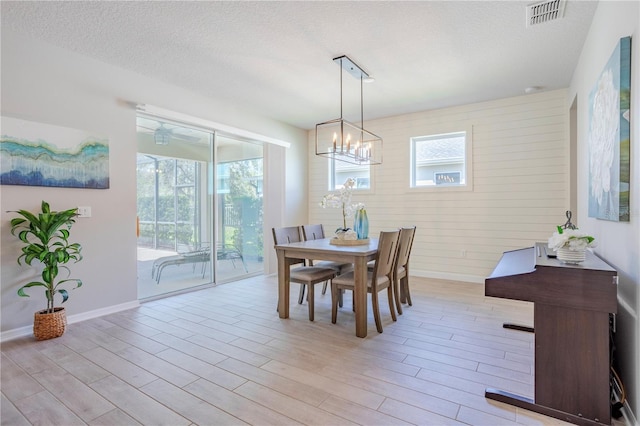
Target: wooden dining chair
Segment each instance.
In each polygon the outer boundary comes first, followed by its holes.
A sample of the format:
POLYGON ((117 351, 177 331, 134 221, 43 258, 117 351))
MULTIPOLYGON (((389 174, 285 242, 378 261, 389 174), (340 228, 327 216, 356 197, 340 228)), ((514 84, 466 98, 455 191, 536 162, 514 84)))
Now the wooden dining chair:
POLYGON ((399 237, 398 250, 395 263, 393 270, 393 283, 396 306, 398 314, 402 315, 402 309, 401 302, 412 306, 409 287, 409 260, 416 229, 414 225, 413 227, 401 228, 399 237))
MULTIPOLYGON (((304 289, 308 286, 308 296, 307 296, 309 312, 309 320, 314 322, 314 284, 330 281, 337 275, 335 269, 315 266, 305 266, 305 259, 296 259, 293 264, 302 264, 302 266, 296 266, 290 269, 290 282, 294 282, 301 285, 298 303, 302 304, 304 297, 304 289)), ((275 245, 297 242, 301 242, 300 227, 285 227, 283 228, 272 228, 273 237, 275 245)))
MULTIPOLYGON (((383 331, 380 316, 378 297, 378 293, 387 288, 388 304, 393 321, 396 321, 393 296, 393 269, 397 250, 400 231, 397 231, 381 232, 379 237, 378 248, 375 258, 376 261, 373 270, 367 270, 367 292, 371 294, 373 312, 377 330, 381 334, 383 331)), ((337 277, 332 280, 332 323, 336 324, 339 297, 342 290, 354 290, 355 282, 355 273, 353 271, 337 277)))
MULTIPOLYGON (((338 275, 343 274, 353 269, 353 264, 334 261, 323 261, 309 260, 309 265, 312 266, 326 267, 334 269, 338 275)), ((305 241, 311 240, 324 239, 325 237, 323 226, 322 224, 312 224, 308 225, 303 225, 302 228, 303 237, 305 241)), ((322 294, 326 293, 328 281, 323 284, 322 294)))

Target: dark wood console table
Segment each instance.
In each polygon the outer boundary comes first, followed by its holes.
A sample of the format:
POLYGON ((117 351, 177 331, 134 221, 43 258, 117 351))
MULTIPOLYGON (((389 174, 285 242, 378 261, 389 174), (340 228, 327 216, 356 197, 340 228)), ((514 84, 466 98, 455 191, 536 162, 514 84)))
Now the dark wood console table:
POLYGON ((535 365, 534 400, 495 389, 486 389, 485 397, 580 425, 611 424, 609 379, 610 375, 609 334, 609 313, 617 313, 617 273, 612 267, 588 250, 585 262, 577 265, 565 264, 554 258, 547 257, 545 243, 538 243, 533 247, 505 252, 490 277, 485 280, 485 296, 534 302, 535 365))

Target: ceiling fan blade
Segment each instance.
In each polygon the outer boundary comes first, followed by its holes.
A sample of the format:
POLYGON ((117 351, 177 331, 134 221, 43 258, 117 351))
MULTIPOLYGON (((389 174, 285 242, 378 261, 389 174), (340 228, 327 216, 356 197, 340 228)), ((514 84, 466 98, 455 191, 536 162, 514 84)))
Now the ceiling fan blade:
POLYGON ((187 135, 173 132, 172 135, 173 138, 189 142, 197 142, 202 140, 202 138, 195 136, 187 135))
POLYGON ((136 124, 138 129, 144 129, 145 133, 150 132, 154 137, 157 137, 161 140, 166 140, 167 142, 172 139, 193 143, 202 141, 204 137, 195 136, 181 133, 180 131, 181 127, 171 128, 164 127, 164 123, 160 122, 160 126, 155 128, 149 127, 140 124, 136 124), (162 137, 167 138, 163 139, 162 137))

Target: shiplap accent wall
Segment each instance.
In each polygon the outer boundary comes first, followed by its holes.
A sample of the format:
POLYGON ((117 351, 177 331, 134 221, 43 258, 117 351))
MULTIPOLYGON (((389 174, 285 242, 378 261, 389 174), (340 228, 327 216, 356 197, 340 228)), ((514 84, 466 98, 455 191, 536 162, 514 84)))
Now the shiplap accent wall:
MULTIPOLYGON (((370 223, 370 236, 376 236, 380 231, 402 226, 417 225, 417 230, 411 256, 411 275, 482 282, 491 272, 504 251, 532 246, 536 241, 546 241, 557 225, 565 223, 565 212, 569 207, 569 153, 567 90, 557 90, 536 94, 392 117, 365 122, 365 128, 384 139, 383 164, 372 168, 372 191, 354 193, 353 201, 365 203, 370 223), (440 189, 436 190, 411 189, 409 185, 410 137, 472 129, 473 180, 471 190, 440 189)), ((340 210, 320 208, 319 201, 328 191, 328 159, 315 156, 315 134, 313 130, 309 132, 309 223, 323 223, 328 235, 341 224, 340 210)))

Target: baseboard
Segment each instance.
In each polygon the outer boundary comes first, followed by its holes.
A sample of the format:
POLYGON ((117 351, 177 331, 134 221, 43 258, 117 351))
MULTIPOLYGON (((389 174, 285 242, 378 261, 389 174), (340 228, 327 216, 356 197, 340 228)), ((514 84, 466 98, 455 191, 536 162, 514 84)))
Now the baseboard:
MULTIPOLYGON (((468 282, 473 283, 484 284, 486 277, 482 276, 478 276, 461 274, 456 274, 440 272, 428 271, 416 270, 412 268, 409 275, 418 277, 440 279, 456 281, 468 282)), ((269 274, 265 274, 265 276, 270 277, 277 277, 277 272, 269 274)))
POLYGON ((482 276, 483 277, 478 276, 462 274, 457 274, 442 272, 417 270, 412 268, 409 275, 418 277, 440 279, 456 281, 468 282, 473 283, 484 284, 486 277, 482 276))
MULTIPOLYGON (((67 323, 70 324, 95 318, 114 313, 139 307, 140 304, 138 300, 121 304, 98 309, 78 314, 72 315, 67 317, 67 323)), ((21 337, 27 336, 33 334, 33 326, 25 326, 0 333, 0 343, 21 337)))

